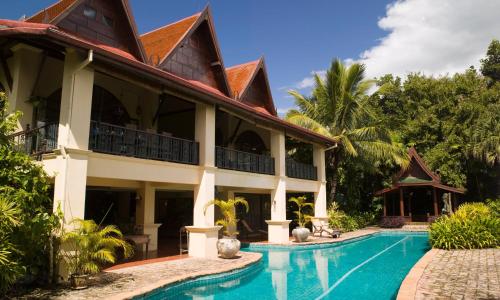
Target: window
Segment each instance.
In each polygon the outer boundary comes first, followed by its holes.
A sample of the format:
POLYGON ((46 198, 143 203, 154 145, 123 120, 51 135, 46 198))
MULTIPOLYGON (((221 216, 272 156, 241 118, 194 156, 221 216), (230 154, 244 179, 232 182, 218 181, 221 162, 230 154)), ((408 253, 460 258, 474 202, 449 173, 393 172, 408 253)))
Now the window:
POLYGON ((102 19, 103 23, 109 27, 113 27, 114 23, 114 20, 111 18, 103 15, 102 19))
POLYGON ((95 9, 89 6, 85 6, 83 14, 88 18, 95 19, 96 19, 96 17, 97 13, 95 9))

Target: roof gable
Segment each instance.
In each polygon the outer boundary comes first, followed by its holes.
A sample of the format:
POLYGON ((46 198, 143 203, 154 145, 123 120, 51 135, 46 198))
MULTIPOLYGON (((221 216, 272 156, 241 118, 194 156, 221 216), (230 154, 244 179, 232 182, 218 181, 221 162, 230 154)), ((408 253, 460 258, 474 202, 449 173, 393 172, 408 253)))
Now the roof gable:
POLYGON ((268 80, 264 59, 262 58, 257 60, 228 68, 226 71, 228 79, 236 99, 261 111, 275 116, 277 115, 272 96, 268 80))
POLYGON ((233 95, 228 83, 223 62, 216 36, 209 7, 207 6, 202 12, 174 23, 152 31, 141 36, 143 43, 153 65, 191 81, 197 81, 201 83, 217 89, 224 94, 230 97, 233 95))
POLYGON ((129 53, 138 60, 145 62, 145 53, 142 44, 138 38, 135 21, 129 8, 128 0, 60 0, 60 1, 39 12, 26 20, 27 22, 38 23, 46 23, 55 25, 64 30, 72 33, 78 36, 92 41, 98 44, 116 48, 129 53), (95 14, 91 17, 85 15, 85 10, 92 9, 95 14))
POLYGON ((410 163, 409 167, 406 169, 402 169, 396 176, 396 182, 408 183, 427 182, 441 183, 439 176, 432 171, 425 163, 419 155, 414 147, 409 149, 410 163))

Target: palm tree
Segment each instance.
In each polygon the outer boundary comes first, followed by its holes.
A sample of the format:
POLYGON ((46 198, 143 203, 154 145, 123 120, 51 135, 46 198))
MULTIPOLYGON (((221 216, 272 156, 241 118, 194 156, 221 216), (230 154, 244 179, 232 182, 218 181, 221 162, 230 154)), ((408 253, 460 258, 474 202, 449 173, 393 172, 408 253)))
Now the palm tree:
POLYGON ((71 223, 75 226, 74 230, 63 235, 62 241, 68 250, 63 251, 63 257, 67 260, 71 274, 76 275, 93 274, 97 273, 101 270, 101 266, 106 263, 114 263, 116 260, 116 248, 122 248, 125 259, 129 257, 133 254, 133 249, 131 245, 123 239, 122 233, 116 226, 112 225, 101 227, 91 220, 74 219, 71 223))
POLYGON ((330 179, 331 186, 330 193, 330 200, 335 201, 338 179, 338 165, 345 158, 353 158, 360 157, 364 160, 375 162, 381 160, 391 160, 402 166, 408 166, 409 159, 405 149, 392 143, 389 133, 380 123, 370 109, 367 93, 374 81, 365 80, 365 65, 356 63, 346 68, 339 59, 335 59, 323 80, 318 74, 314 75, 315 85, 311 96, 305 96, 294 90, 288 92, 295 98, 298 109, 289 110, 285 120, 331 138, 337 143, 328 153, 328 163, 333 172, 330 179))

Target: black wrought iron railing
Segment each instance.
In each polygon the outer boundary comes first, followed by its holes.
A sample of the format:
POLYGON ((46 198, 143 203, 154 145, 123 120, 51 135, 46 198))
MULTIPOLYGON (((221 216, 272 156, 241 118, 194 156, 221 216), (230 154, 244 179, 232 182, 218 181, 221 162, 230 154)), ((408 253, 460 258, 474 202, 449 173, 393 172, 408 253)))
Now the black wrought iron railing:
POLYGON ((317 167, 313 166, 313 165, 301 163, 294 160, 290 158, 286 158, 286 175, 289 177, 302 179, 313 180, 317 180, 317 167))
POLYGON ((194 141, 176 138, 160 134, 147 132, 95 121, 91 121, 89 149, 97 152, 134 157, 148 159, 165 161, 195 165, 199 163, 199 144, 194 141))
POLYGON ((14 148, 17 151, 23 152, 30 155, 39 155, 43 154, 48 153, 57 148, 58 128, 58 123, 51 123, 43 126, 16 133, 9 137, 13 140, 14 148))
POLYGON ((256 173, 275 175, 275 165, 274 158, 268 155, 260 155, 226 148, 220 147, 216 147, 216 166, 219 168, 256 173))

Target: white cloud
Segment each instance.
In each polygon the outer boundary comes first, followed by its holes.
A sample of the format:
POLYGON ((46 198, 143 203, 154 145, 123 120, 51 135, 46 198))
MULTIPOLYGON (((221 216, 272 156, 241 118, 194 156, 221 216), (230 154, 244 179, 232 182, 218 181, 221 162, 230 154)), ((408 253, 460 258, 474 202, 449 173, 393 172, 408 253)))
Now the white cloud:
POLYGON ((428 75, 444 75, 462 71, 472 65, 478 66, 480 58, 484 56, 488 45, 493 38, 500 38, 500 0, 400 0, 387 7, 386 16, 379 20, 378 27, 388 31, 388 35, 381 39, 379 44, 363 52, 360 56, 360 61, 366 64, 368 77, 375 77, 390 73, 402 76, 410 72, 422 72, 428 75))
POLYGON ((279 116, 283 116, 291 109, 295 109, 295 107, 278 107, 276 110, 279 116))
POLYGON ((311 70, 310 75, 312 75, 305 78, 296 84, 294 87, 295 88, 299 90, 306 89, 310 88, 314 86, 314 75, 317 74, 322 78, 324 78, 326 74, 326 71, 324 70, 321 70, 317 71, 312 71, 311 70))

